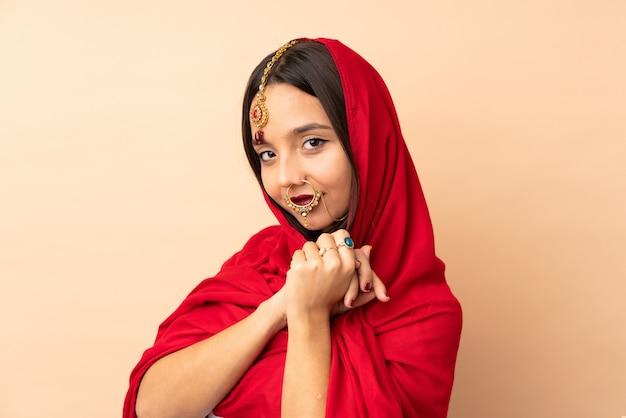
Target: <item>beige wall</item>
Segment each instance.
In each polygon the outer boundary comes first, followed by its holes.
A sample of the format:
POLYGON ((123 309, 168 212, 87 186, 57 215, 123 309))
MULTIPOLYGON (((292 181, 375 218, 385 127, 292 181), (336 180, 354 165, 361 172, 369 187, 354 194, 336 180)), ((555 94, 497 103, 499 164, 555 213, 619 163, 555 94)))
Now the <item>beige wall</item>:
POLYGON ((449 282, 464 305, 465 324, 450 417, 618 418, 626 415, 626 197, 626 3, 622 1, 368 1, 359 0, 306 2, 266 1, 40 1, 0 0, 0 417, 118 417, 130 370, 154 336, 157 326, 197 282, 210 274, 255 231, 273 221, 246 165, 239 143, 239 105, 247 75, 262 56, 293 36, 324 36, 342 39, 371 61, 389 83, 430 204, 440 256, 447 262, 449 282))

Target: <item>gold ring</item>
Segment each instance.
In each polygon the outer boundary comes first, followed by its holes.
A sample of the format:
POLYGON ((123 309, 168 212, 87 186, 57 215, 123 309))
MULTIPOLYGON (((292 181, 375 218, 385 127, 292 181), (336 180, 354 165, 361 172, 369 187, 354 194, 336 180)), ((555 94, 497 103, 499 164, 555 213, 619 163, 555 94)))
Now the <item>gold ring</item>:
POLYGON ((337 250, 337 247, 321 247, 319 251, 320 256, 323 256, 327 251, 332 250, 337 250))

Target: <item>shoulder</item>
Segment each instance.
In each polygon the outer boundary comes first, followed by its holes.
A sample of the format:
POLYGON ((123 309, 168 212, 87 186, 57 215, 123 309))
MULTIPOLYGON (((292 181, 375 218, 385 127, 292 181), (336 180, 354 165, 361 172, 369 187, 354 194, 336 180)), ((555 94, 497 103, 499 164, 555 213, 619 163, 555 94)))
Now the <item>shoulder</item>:
POLYGON ((261 230, 249 238, 248 240, 239 252, 234 256, 247 256, 256 254, 259 255, 267 255, 285 244, 284 228, 278 225, 272 225, 261 230))
POLYGON ((269 242, 275 242, 280 235, 282 229, 280 225, 272 225, 261 230, 252 236, 246 243, 242 249, 242 251, 247 249, 250 247, 257 247, 261 244, 269 242))
POLYGON ((281 245, 282 229, 279 225, 274 225, 263 229, 252 236, 248 240, 242 248, 232 256, 223 264, 222 268, 246 265, 253 268, 266 261, 271 253, 275 251, 275 249, 281 245))

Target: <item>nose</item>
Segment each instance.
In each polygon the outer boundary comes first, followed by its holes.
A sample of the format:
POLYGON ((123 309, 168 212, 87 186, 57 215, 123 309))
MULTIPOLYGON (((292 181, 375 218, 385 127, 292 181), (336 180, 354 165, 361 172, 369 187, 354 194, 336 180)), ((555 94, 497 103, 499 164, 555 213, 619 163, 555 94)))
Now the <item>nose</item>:
POLYGON ((286 188, 293 184, 299 184, 303 177, 301 167, 296 158, 282 156, 279 161, 279 170, 278 181, 281 187, 286 188))

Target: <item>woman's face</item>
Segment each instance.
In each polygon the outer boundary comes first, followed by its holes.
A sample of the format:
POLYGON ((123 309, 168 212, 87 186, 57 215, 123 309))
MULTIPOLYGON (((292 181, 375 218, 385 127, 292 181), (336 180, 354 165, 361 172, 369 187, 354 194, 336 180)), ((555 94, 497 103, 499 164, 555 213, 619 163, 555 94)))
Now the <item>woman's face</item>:
MULTIPOLYGON (((329 227, 335 220, 344 216, 348 210, 352 177, 352 169, 339 139, 332 126, 330 121, 319 100, 289 84, 281 83, 267 86, 265 90, 266 101, 269 117, 267 124, 263 128, 263 143, 253 145, 260 161, 262 182, 269 196, 286 210, 292 213, 299 222, 311 230, 323 230, 329 227), (313 189, 301 180, 305 180, 322 193, 322 199, 309 213, 306 219, 289 207, 284 198, 289 188, 289 196, 292 202, 300 206, 308 204, 313 198, 313 189)), ((253 138, 257 129, 253 126, 252 133, 253 138)))

